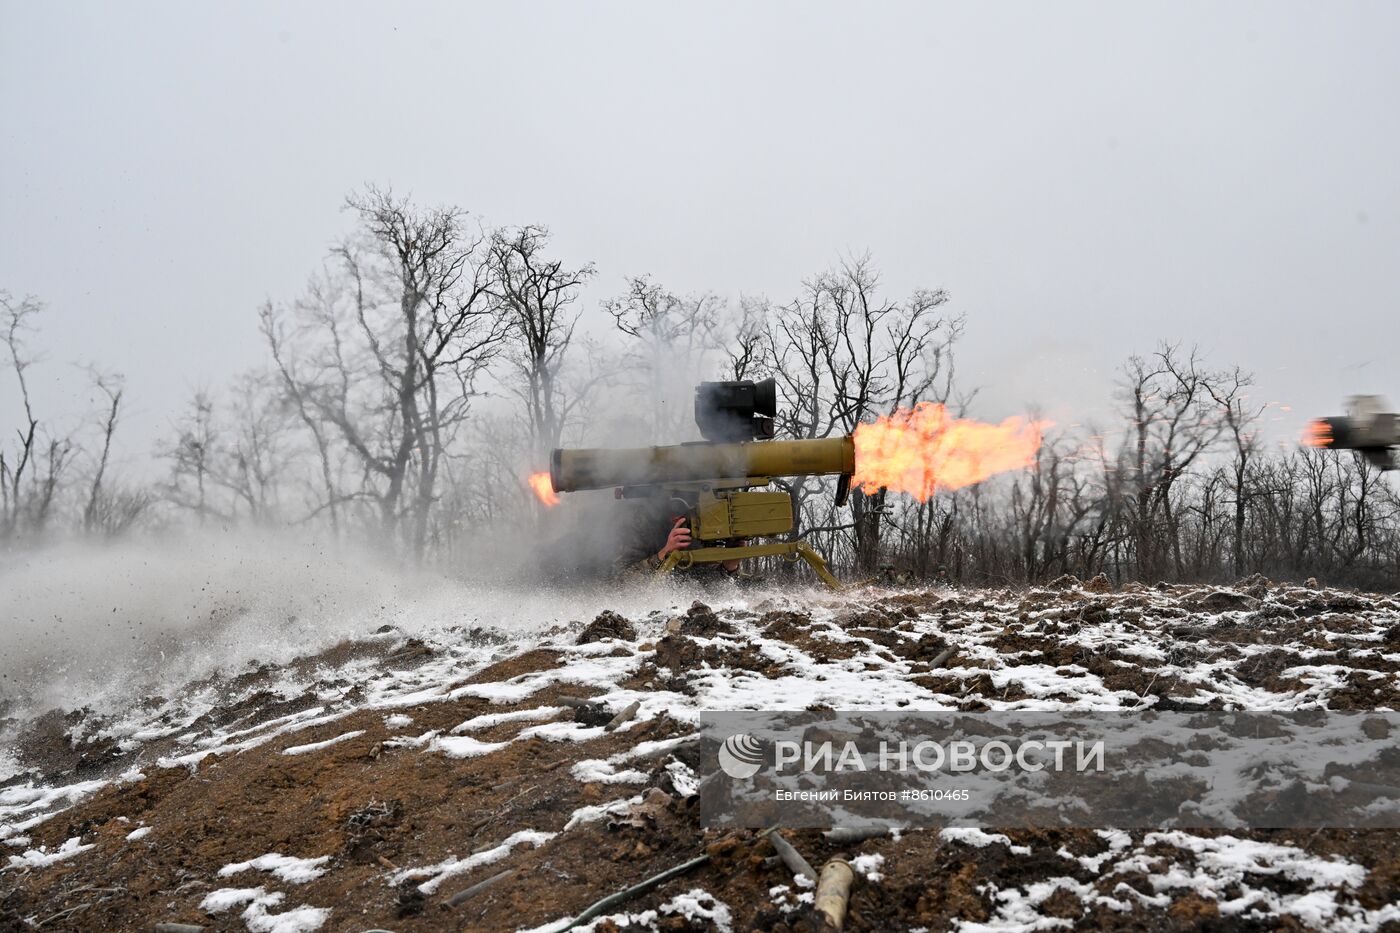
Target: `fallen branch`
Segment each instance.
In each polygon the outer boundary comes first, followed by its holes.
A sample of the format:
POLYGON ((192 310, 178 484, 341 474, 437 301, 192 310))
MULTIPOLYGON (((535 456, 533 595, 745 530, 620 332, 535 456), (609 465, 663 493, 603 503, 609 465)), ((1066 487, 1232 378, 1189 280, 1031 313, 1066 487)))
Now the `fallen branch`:
POLYGON ((92 905, 89 903, 82 903, 62 910, 42 920, 38 921, 35 925, 36 928, 41 928, 52 922, 65 918, 73 914, 87 909, 92 905))
POLYGON ((985 677, 985 674, 980 674, 967 683, 963 690, 959 693, 959 697, 965 697, 971 692, 973 688, 979 685, 985 677))
POLYGON ((597 901, 580 914, 567 926, 562 929, 560 933, 573 929, 601 915, 609 909, 643 894, 671 879, 679 876, 711 860, 711 855, 707 853, 662 872, 631 887, 597 901))
POLYGON ((451 897, 447 903, 449 907, 455 908, 467 900, 484 891, 499 882, 515 875, 515 869, 508 869, 485 879, 459 892, 451 897))
MULTIPOLYGON (((599 916, 613 907, 646 893, 664 883, 710 861, 712 857, 710 853, 706 853, 666 870, 624 890, 603 898, 587 908, 558 932, 563 933, 576 928, 599 916)), ((759 833, 759 839, 775 831, 778 827, 771 827, 759 833)))

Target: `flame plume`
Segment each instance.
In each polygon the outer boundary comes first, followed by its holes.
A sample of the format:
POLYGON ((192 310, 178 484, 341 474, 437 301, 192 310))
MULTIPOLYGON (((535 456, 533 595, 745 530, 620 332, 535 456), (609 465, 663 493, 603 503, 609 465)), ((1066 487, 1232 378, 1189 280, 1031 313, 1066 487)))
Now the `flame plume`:
POLYGON ((1302 441, 1305 445, 1317 448, 1331 448, 1335 441, 1332 426, 1324 420, 1313 420, 1307 425, 1302 441))
POLYGON ((549 471, 543 471, 530 474, 527 481, 530 487, 540 502, 549 507, 553 507, 561 501, 559 495, 554 491, 549 471))
POLYGON ((925 402, 857 426, 854 435, 856 471, 853 482, 866 492, 874 492, 883 487, 925 501, 939 490, 952 490, 980 482, 999 472, 1026 468, 1034 463, 1045 430, 1053 423, 1012 417, 997 425, 953 417, 942 404, 925 402))

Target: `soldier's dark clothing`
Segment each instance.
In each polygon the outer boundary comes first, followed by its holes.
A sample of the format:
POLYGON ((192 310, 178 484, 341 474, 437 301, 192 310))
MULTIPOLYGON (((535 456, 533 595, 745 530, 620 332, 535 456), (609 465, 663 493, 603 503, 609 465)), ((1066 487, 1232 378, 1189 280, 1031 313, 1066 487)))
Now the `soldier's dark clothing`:
MULTIPOLYGON (((662 560, 657 555, 666 542, 675 520, 668 504, 641 509, 613 565, 613 578, 623 582, 644 579, 653 575, 661 568, 662 560)), ((738 571, 726 571, 720 563, 703 563, 680 570, 692 578, 718 579, 739 576, 738 571)))

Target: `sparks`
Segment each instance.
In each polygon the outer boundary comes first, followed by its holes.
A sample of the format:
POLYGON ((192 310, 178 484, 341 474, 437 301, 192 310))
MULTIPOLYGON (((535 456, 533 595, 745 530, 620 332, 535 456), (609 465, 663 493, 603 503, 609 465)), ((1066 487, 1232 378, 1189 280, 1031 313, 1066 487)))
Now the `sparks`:
POLYGON ((1025 468, 1033 464, 1045 430, 1052 422, 1009 418, 997 425, 950 416, 943 404, 924 402, 911 409, 902 409, 867 424, 858 425, 854 434, 856 472, 853 480, 863 491, 874 492, 881 488, 909 494, 923 502, 939 490, 953 490, 985 480, 996 473, 1025 468))

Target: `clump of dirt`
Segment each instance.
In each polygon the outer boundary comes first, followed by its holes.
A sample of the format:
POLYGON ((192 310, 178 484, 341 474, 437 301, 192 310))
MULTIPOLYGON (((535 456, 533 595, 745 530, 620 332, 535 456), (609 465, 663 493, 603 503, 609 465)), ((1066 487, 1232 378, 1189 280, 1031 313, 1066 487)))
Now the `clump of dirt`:
POLYGON ((1235 665, 1233 672, 1234 676, 1247 686, 1258 687, 1279 692, 1302 689, 1302 684, 1293 679, 1285 679, 1281 677, 1283 671, 1307 662, 1291 651, 1278 649, 1273 649, 1255 655, 1246 661, 1235 665))
POLYGON ((635 641, 637 636, 635 628, 629 620, 617 613, 605 610, 586 626, 577 639, 577 645, 609 639, 624 641, 635 641))
POLYGON ((1112 581, 1106 574, 1101 572, 1089 580, 1084 586, 1085 590, 1092 593, 1108 593, 1112 591, 1113 587, 1112 581))
POLYGON ((716 639, 704 643, 686 635, 668 634, 656 643, 654 653, 641 667, 630 683, 635 684, 649 683, 692 696, 696 692, 690 681, 691 675, 705 670, 724 667, 751 671, 770 678, 778 674, 778 665, 751 645, 716 639))
POLYGON ((817 663, 822 664, 854 657, 862 651, 862 645, 848 641, 839 641, 825 636, 813 626, 810 616, 804 613, 781 610, 765 612, 758 621, 765 637, 790 644, 806 653, 817 663))
POLYGON ((724 635, 736 635, 736 630, 731 624, 721 619, 708 605, 696 600, 681 621, 680 629, 684 634, 703 637, 714 637, 724 635))
POLYGON ((528 650, 490 665, 478 672, 469 679, 467 683, 491 683, 525 674, 557 667, 562 656, 561 652, 553 649, 541 648, 528 650))

